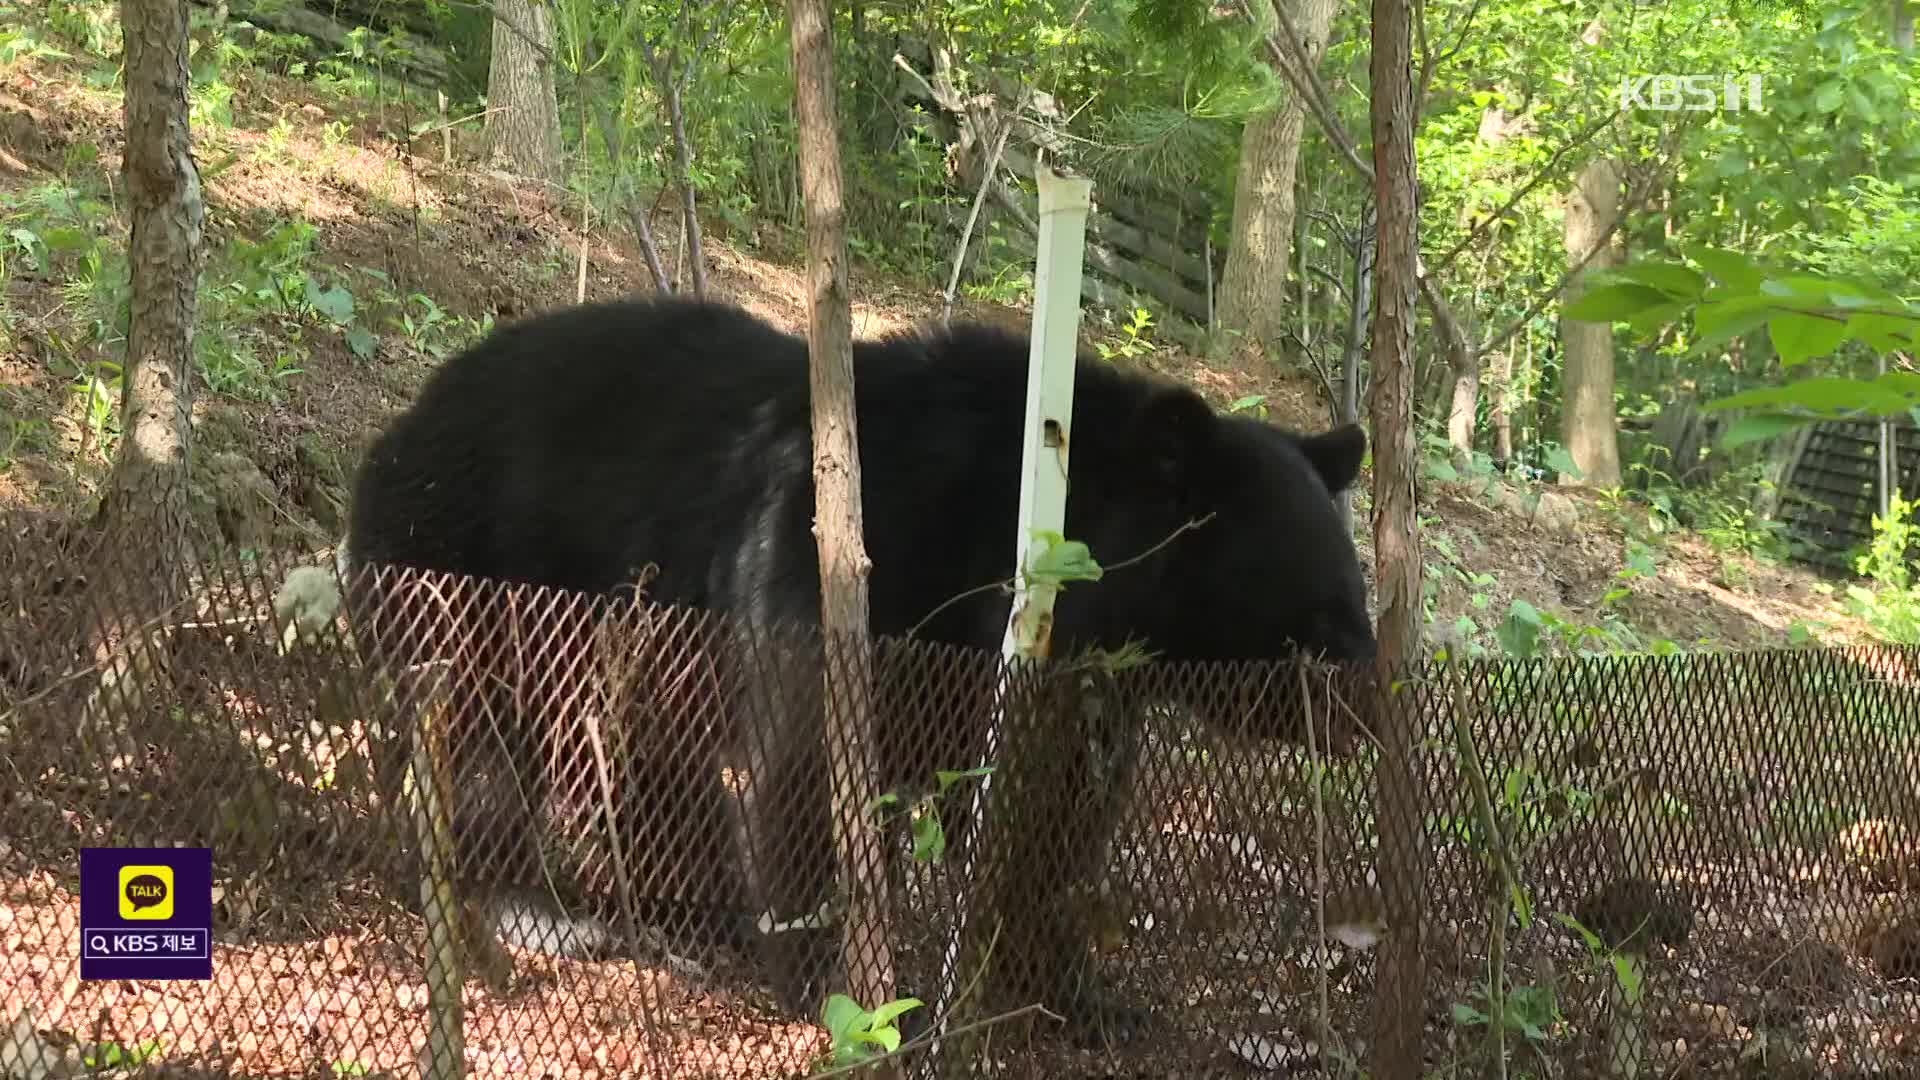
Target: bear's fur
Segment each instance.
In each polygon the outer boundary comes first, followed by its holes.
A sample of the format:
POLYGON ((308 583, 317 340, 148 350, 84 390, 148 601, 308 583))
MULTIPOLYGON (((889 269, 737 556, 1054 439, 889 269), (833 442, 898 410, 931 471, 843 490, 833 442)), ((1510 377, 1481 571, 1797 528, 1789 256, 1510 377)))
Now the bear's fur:
MULTIPOLYGON (((647 601, 723 610, 752 626, 818 623, 821 600, 815 536, 807 344, 729 305, 672 300, 605 303, 559 310, 502 329, 448 362, 370 448, 357 478, 348 545, 356 564, 395 564, 615 596, 644 576, 647 601)), ((1357 476, 1365 438, 1354 425, 1311 437, 1214 411, 1191 389, 1081 357, 1069 436, 1072 468, 1065 532, 1111 569, 1100 582, 1071 582, 1058 597, 1051 636, 1054 656, 1143 642, 1163 661, 1257 661, 1313 652, 1339 662, 1368 659, 1375 648, 1358 558, 1331 500, 1357 476)), ((980 325, 855 343, 855 372, 872 632, 997 652, 1010 615, 1007 590, 982 587, 1012 579, 1029 347, 1026 338, 980 325)), ((740 914, 788 919, 818 911, 834 880, 816 666, 778 680, 746 678, 722 716, 729 747, 645 752, 646 769, 622 769, 637 866, 688 866, 705 877, 686 888, 740 914), (751 743, 751 797, 733 800, 718 776, 751 743), (773 725, 772 738, 746 739, 748 726, 773 725)), ((882 679, 877 717, 884 784, 926 786, 933 768, 971 768, 990 714, 982 694, 961 705, 889 696, 882 679), (939 716, 943 731, 908 730, 907 717, 939 716)), ((776 988, 784 1005, 815 1015, 822 987, 817 955, 770 940, 776 988)), ((1014 990, 1080 1016, 1090 1003, 1077 963, 1064 958, 1014 990)), ((550 781, 536 765, 559 717, 518 717, 508 755, 530 788, 550 781)), ((504 608, 470 610, 480 666, 510 659, 504 608)), ((1269 709, 1253 734, 1297 739, 1303 717, 1269 709)), ((1041 935, 1051 949, 1084 954, 1085 929, 1068 922, 1041 935)), ((1030 893, 1020 909, 1060 923, 1060 905, 1030 893)), ((1083 877, 1104 863, 1105 844, 1074 863, 1083 877)), ((672 710, 654 706, 642 724, 676 726, 672 710)), ((1070 786, 1092 766, 1084 761, 1048 787, 1070 786)), ((1059 891, 1077 885, 1042 869, 1037 880, 1059 891)), ((1114 750, 1128 765, 1136 747, 1116 731, 1114 750)), ((637 733, 680 748, 679 730, 637 733)), ((724 670, 724 643, 707 651, 724 670)))

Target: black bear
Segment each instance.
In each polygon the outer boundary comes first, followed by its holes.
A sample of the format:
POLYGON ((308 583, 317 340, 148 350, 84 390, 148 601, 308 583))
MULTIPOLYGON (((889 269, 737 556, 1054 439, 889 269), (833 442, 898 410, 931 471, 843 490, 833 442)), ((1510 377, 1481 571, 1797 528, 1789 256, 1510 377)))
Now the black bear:
MULTIPOLYGON (((814 513, 807 344, 730 305, 672 300, 605 303, 554 311, 502 329, 448 362, 370 447, 358 475, 347 546, 354 563, 408 566, 615 596, 646 577, 646 600, 723 611, 757 627, 817 623, 821 604, 814 513)), ((1365 436, 1356 425, 1309 437, 1212 410, 1194 390, 1082 356, 1076 374, 1066 532, 1112 570, 1097 582, 1070 584, 1058 598, 1052 632, 1054 656, 1142 643, 1161 661, 1260 661, 1308 653, 1347 663, 1372 657, 1375 647, 1358 556, 1331 500, 1357 477, 1365 436)), ((1012 578, 1029 346, 1025 337, 981 326, 958 325, 855 344, 856 395, 873 633, 997 652, 1010 615, 1007 591, 986 587, 1012 578)), ((684 894, 734 898, 741 913, 785 922, 821 911, 834 882, 830 831, 815 670, 786 684, 749 686, 737 696, 724 737, 752 743, 751 798, 734 798, 719 779, 724 758, 691 749, 643 751, 647 767, 625 771, 637 856, 706 877, 684 894), (766 739, 748 739, 748 724, 777 727, 766 739)), ((923 785, 931 769, 973 766, 987 710, 881 696, 881 763, 888 785, 923 785), (905 714, 938 715, 947 726, 935 755, 914 742, 905 714)), ((816 1015, 823 974, 814 952, 774 933, 764 938, 783 1005, 816 1015)), ((522 694, 506 734, 525 740, 506 755, 532 774, 559 719, 522 694)), ((1085 980, 1053 972, 1022 988, 1052 1008, 1086 1019, 1099 1004, 1085 980)), ((485 663, 511 663, 510 614, 500 607, 464 611, 485 663)), ((1254 735, 1297 739, 1302 716, 1269 709, 1254 735)), ((1030 892, 1021 909, 1054 918, 1057 904, 1030 892)), ((682 731, 641 731, 654 747, 678 746, 682 731)), ((672 709, 653 708, 641 724, 674 728, 672 709)), ((1069 925, 1051 937, 1064 951, 1083 944, 1069 925)))

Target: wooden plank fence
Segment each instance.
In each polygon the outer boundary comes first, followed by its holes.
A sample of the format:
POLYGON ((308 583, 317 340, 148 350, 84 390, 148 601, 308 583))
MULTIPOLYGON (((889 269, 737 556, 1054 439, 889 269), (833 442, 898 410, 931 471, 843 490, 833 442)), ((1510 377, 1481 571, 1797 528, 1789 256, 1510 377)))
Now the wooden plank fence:
MULTIPOLYGON (((1109 182, 1096 182, 1088 219, 1082 298, 1125 319, 1139 306, 1155 315, 1154 333, 1196 352, 1204 348, 1214 321, 1215 295, 1225 264, 1225 252, 1214 248, 1208 237, 1213 208, 1198 194, 1128 188, 1109 182)), ((1013 251, 1024 258, 1032 258, 1034 239, 1026 226, 1037 218, 1034 197, 1020 193, 1026 221, 1015 219, 1003 233, 1013 251)))

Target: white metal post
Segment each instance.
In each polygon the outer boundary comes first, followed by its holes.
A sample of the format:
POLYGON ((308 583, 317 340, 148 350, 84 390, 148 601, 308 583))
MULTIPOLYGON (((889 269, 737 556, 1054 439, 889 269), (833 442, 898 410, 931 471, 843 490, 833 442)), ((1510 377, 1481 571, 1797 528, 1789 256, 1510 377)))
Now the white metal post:
MULTIPOLYGON (((1064 534, 1085 232, 1092 186, 1085 178, 1062 176, 1044 165, 1035 170, 1039 199, 1039 234, 1036 250, 1035 295, 1026 399, 1021 481, 1014 551, 1015 594, 1002 646, 1007 668, 1049 655, 1052 606, 1058 586, 1028 581, 1024 572, 1030 556, 1044 549, 1035 536, 1035 529, 1064 534)), ((947 1014, 957 987, 959 949, 966 927, 966 902, 957 912, 943 957, 941 984, 932 1011, 944 1036, 947 1014)), ((986 839, 984 814, 992 777, 990 772, 974 786, 970 809, 971 840, 965 845, 959 879, 971 893, 978 849, 986 839)), ((1003 676, 986 741, 982 765, 998 758, 1003 725, 1006 682, 1003 676)), ((940 1047, 937 1042, 928 1056, 926 1075, 932 1076, 940 1047)))
MULTIPOLYGON (((1896 443, 1894 429, 1890 418, 1882 417, 1878 424, 1878 445, 1876 478, 1878 513, 1884 521, 1890 519, 1892 497, 1897 481, 1896 443)), ((1884 377, 1887 369, 1886 357, 1883 352, 1878 358, 1878 373, 1884 377)))

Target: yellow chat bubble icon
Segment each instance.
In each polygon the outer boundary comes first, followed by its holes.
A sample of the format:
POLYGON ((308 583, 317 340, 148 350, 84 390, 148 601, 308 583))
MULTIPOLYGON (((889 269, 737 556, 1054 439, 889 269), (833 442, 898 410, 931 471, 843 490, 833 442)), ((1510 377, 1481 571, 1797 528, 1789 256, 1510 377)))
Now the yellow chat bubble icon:
POLYGON ((119 914, 123 919, 160 921, 170 919, 174 911, 174 876, 172 867, 155 865, 130 865, 119 868, 119 888, 117 893, 119 914))

